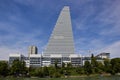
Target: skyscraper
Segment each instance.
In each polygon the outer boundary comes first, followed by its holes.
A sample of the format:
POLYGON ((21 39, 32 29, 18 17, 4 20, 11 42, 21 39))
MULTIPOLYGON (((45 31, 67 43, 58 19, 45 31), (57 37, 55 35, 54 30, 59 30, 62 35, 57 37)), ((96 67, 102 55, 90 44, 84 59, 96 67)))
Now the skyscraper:
POLYGON ((45 56, 50 56, 52 54, 61 54, 62 56, 67 57, 71 54, 74 54, 74 44, 73 35, 71 21, 70 11, 68 6, 65 6, 62 10, 59 16, 54 29, 53 30, 53 31, 51 35, 49 41, 45 50, 43 54, 45 56))

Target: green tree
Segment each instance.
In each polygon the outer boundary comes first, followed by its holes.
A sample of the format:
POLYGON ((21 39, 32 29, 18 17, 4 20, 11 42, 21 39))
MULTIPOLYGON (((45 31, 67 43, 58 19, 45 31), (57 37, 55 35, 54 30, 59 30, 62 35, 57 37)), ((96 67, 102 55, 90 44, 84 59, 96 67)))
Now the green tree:
POLYGON ((104 59, 104 71, 108 73, 111 72, 111 67, 110 60, 108 59, 104 59))
POLYGON ((35 68, 31 67, 29 69, 29 75, 32 76, 39 76, 37 74, 39 70, 37 69, 39 68, 35 68))
POLYGON ((36 69, 32 72, 33 74, 31 75, 35 76, 40 77, 42 78, 45 77, 44 72, 42 67, 38 68, 34 68, 36 69))
POLYGON ((51 66, 49 67, 47 67, 47 68, 49 72, 49 76, 55 78, 61 77, 62 73, 63 75, 64 68, 58 68, 57 66, 57 70, 55 67, 51 66))
POLYGON ((65 63, 63 61, 62 63, 62 68, 64 68, 65 67, 65 63))
POLYGON ((11 67, 11 74, 13 74, 17 76, 19 76, 25 74, 26 74, 26 70, 25 63, 24 61, 14 60, 11 67))
POLYGON ((111 64, 111 69, 112 67, 111 71, 112 70, 111 73, 111 74, 120 73, 120 58, 115 58, 111 59, 111 63, 110 61, 111 64))
POLYGON ((87 75, 90 75, 92 73, 92 69, 90 68, 92 68, 90 62, 89 61, 85 61, 84 70, 87 75))
POLYGON ((62 76, 61 75, 59 72, 54 72, 53 75, 54 78, 58 78, 62 76))
POLYGON ((67 63, 67 68, 72 68, 72 64, 71 63, 67 63))
POLYGON ((48 67, 44 66, 46 67, 43 67, 43 73, 45 77, 48 76, 49 76, 49 72, 48 67))
POLYGON ((98 63, 96 57, 94 57, 93 53, 91 56, 91 63, 92 71, 93 73, 97 73, 98 71, 98 63))
POLYGON ((8 63, 4 61, 0 61, 0 75, 3 76, 7 76, 8 74, 8 63))
POLYGON ((49 75, 50 77, 54 77, 54 73, 58 70, 55 69, 55 67, 51 66, 47 69, 49 69, 49 75))
POLYGON ((98 62, 98 73, 102 73, 104 70, 104 66, 102 62, 98 62))
POLYGON ((57 70, 58 67, 58 60, 55 60, 55 61, 54 65, 57 70))
POLYGON ((76 72, 79 74, 84 74, 84 68, 82 67, 76 67, 76 72))

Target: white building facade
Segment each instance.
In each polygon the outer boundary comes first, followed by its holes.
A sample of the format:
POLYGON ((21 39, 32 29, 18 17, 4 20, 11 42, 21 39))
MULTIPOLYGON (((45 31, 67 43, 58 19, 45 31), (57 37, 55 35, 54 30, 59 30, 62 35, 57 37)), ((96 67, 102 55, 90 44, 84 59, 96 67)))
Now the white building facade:
POLYGON ((43 56, 42 54, 31 54, 30 57, 26 57, 21 55, 22 54, 10 54, 9 57, 9 64, 12 65, 12 62, 17 59, 21 61, 21 60, 24 61, 25 61, 26 65, 26 67, 41 67, 48 66, 46 67, 53 66, 54 66, 57 61, 57 65, 60 66, 62 66, 63 63, 67 65, 69 63, 70 63, 74 66, 82 66, 82 59, 81 55, 75 54, 73 56, 73 54, 68 57, 65 57, 60 54, 56 55, 57 54, 51 54, 50 57, 43 56))

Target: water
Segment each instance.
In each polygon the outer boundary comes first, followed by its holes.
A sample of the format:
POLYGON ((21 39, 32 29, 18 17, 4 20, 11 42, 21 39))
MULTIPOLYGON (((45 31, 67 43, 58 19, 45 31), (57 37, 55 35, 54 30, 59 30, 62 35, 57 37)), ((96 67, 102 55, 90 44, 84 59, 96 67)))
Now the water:
POLYGON ((0 80, 120 80, 120 76, 114 76, 102 77, 98 76, 96 77, 86 77, 82 78, 84 77, 71 78, 0 78, 0 80))

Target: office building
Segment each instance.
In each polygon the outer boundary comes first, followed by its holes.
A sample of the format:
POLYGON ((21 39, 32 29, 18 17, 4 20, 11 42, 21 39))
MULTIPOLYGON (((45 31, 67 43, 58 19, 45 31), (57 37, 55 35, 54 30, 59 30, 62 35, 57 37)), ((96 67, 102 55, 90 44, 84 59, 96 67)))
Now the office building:
POLYGON ((9 65, 11 66, 14 60, 18 60, 23 61, 25 60, 23 55, 18 53, 14 53, 16 54, 9 54, 9 65))
POLYGON ((74 44, 73 35, 71 21, 70 10, 68 6, 65 6, 62 10, 60 14, 56 23, 55 28, 54 28, 49 40, 49 41, 45 50, 43 54, 44 56, 48 56, 52 55, 56 54, 54 55, 58 54, 62 55, 64 57, 69 57, 71 53, 72 54, 76 53, 74 51, 74 44))

